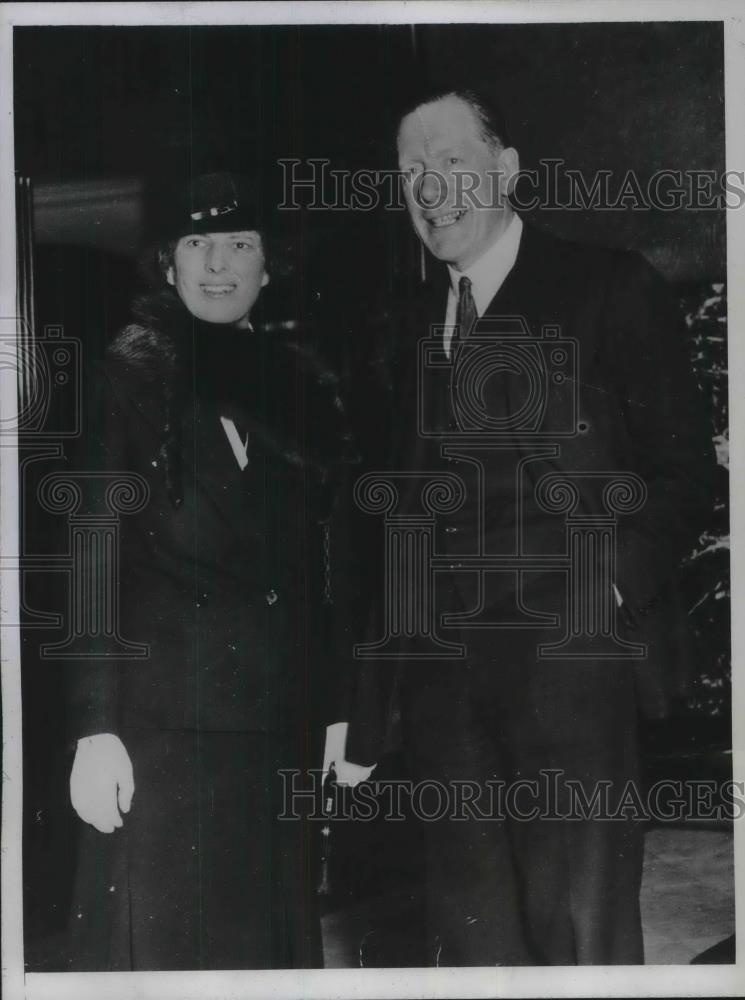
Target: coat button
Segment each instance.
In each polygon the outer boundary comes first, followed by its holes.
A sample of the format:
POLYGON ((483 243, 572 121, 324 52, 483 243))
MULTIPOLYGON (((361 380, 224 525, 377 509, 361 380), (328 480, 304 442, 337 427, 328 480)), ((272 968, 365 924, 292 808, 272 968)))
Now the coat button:
POLYGON ((277 602, 278 598, 278 594, 272 588, 265 596, 266 601, 269 606, 273 605, 277 602))

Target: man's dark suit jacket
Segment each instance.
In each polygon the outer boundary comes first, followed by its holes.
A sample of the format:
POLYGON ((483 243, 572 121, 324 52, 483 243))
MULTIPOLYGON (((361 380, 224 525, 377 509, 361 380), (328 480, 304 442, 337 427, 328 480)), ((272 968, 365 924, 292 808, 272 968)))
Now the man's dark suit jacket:
MULTIPOLYGON (((515 264, 484 315, 524 317, 532 337, 540 336, 543 325, 560 326, 562 338, 575 338, 579 347, 579 418, 584 431, 561 441, 560 457, 546 471, 633 472, 644 480, 649 494, 640 511, 619 518, 616 582, 633 620, 626 639, 647 644, 648 656, 636 665, 640 705, 647 716, 660 717, 668 712, 671 698, 686 694, 692 673, 685 617, 676 580, 677 568, 700 534, 711 506, 714 458, 709 425, 692 369, 683 326, 668 286, 640 255, 560 241, 526 224, 515 264)), ((417 430, 417 343, 429 334, 430 325, 444 323, 448 284, 447 268, 437 264, 429 281, 396 319, 387 379, 391 425, 388 468, 412 471, 431 467, 417 430)), ((393 676, 407 665, 365 660, 356 664, 348 759, 368 764, 380 758, 389 717, 393 676)), ((543 431, 551 436, 552 409, 548 406, 543 431)))

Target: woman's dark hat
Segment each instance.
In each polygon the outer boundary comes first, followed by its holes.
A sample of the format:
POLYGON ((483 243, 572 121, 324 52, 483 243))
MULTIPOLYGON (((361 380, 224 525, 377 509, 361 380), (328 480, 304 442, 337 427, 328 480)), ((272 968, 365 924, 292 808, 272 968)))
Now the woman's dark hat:
POLYGON ((267 179, 260 173, 214 172, 195 176, 178 186, 174 185, 172 177, 146 183, 143 211, 145 233, 138 267, 141 278, 151 287, 160 287, 164 279, 164 254, 169 253, 169 245, 188 235, 224 232, 256 231, 261 234, 265 255, 274 277, 292 269, 298 214, 278 211, 270 193, 267 179))
POLYGON ((176 192, 165 198, 161 203, 157 238, 159 242, 166 242, 192 233, 235 232, 246 230, 264 231, 267 214, 263 211, 261 183, 257 177, 222 172, 201 175, 191 179, 176 192))

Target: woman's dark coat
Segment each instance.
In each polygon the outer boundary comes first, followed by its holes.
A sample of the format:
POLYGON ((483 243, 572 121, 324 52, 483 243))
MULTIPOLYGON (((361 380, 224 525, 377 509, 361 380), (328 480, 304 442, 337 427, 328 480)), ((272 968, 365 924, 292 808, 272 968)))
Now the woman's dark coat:
POLYGON ((77 968, 146 968, 251 967, 318 964, 313 875, 301 822, 276 823, 283 784, 278 769, 319 767, 323 726, 337 716, 337 666, 350 618, 342 609, 344 588, 333 585, 342 565, 331 557, 346 548, 334 526, 339 486, 354 459, 335 377, 289 332, 260 326, 250 332, 195 321, 169 291, 140 302, 134 322, 116 337, 96 378, 96 402, 91 406, 84 468, 138 474, 147 484, 149 500, 140 511, 121 518, 120 636, 128 642, 148 645, 147 658, 76 663, 70 670, 69 731, 77 738, 104 732, 119 734, 134 761, 136 796, 123 830, 108 837, 86 827, 85 835, 98 860, 95 876, 82 865, 79 898, 99 911, 96 945, 82 944, 77 968), (219 418, 230 418, 248 439, 248 467, 241 471, 219 418), (111 865, 122 881, 109 894, 117 899, 108 922, 99 918, 111 865), (287 900, 298 900, 288 917, 287 900))

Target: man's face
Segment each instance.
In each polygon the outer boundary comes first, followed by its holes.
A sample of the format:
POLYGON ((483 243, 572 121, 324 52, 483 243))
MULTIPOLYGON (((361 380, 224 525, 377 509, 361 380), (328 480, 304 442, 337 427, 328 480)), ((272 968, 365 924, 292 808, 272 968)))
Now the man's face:
POLYGON ((263 286, 267 284, 269 277, 265 269, 265 259, 260 233, 253 231, 183 236, 177 243, 174 254, 174 265, 167 270, 167 280, 175 289, 189 312, 199 319, 216 324, 229 324, 241 328, 248 327, 251 310, 263 286))
POLYGON ((398 134, 399 167, 404 174, 407 206, 414 226, 420 238, 433 255, 460 270, 466 269, 490 247, 507 227, 513 213, 506 200, 508 180, 519 168, 515 149, 495 146, 483 138, 480 123, 473 109, 463 100, 453 95, 420 106, 402 120, 398 134))

